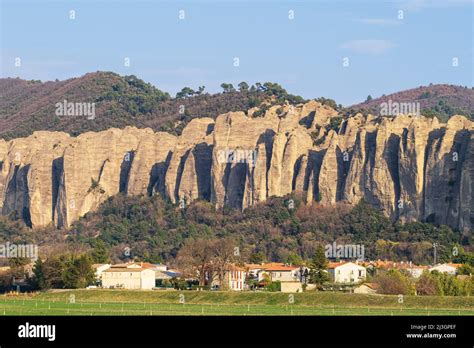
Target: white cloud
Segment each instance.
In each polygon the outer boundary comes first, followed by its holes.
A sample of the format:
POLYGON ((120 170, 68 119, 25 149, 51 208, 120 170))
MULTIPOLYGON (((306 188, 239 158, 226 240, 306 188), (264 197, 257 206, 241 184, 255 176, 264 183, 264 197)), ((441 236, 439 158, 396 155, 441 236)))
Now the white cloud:
POLYGON ((354 40, 344 43, 339 47, 350 50, 356 53, 369 54, 382 54, 386 52, 391 49, 395 45, 393 43, 387 40, 377 40, 370 39, 366 40, 354 40))

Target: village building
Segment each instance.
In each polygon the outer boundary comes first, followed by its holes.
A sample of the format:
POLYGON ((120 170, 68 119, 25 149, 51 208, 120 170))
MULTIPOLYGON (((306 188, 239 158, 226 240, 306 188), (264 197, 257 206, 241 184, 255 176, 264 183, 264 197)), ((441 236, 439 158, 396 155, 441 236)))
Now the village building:
POLYGON ((120 265, 116 265, 109 268, 102 272, 102 288, 108 288, 133 289, 150 290, 155 287, 155 273, 152 269, 142 268, 138 265, 132 264, 127 266, 120 265))
POLYGON ((278 281, 283 282, 291 282, 298 281, 299 277, 299 267, 293 266, 279 265, 267 267, 260 271, 261 274, 267 274, 272 282, 278 281))
POLYGON ((93 264, 92 267, 95 273, 95 278, 97 283, 98 282, 100 284, 102 277, 102 275, 103 271, 104 271, 111 267, 111 265, 109 264, 93 264))
POLYGON ((224 279, 224 283, 221 287, 225 289, 239 291, 246 290, 247 288, 246 280, 247 274, 247 269, 236 265, 229 265, 228 269, 225 274, 224 279))
POLYGON ((378 286, 377 284, 373 283, 363 283, 354 288, 354 293, 361 294, 375 294, 377 290, 378 286))
POLYGON ((446 273, 450 275, 455 275, 458 268, 462 266, 462 264, 446 263, 442 264, 438 264, 430 268, 429 269, 430 272, 435 271, 437 271, 441 273, 446 273))
POLYGON ((328 263, 328 272, 330 276, 332 282, 337 283, 345 283, 343 284, 352 283, 358 283, 366 279, 366 268, 358 264, 351 262, 337 262, 333 263, 328 263))

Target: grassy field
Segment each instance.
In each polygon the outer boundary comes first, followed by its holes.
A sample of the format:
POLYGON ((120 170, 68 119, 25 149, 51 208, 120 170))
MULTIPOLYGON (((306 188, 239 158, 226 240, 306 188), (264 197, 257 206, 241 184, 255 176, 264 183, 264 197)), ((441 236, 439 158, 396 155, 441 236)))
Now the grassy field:
POLYGON ((57 292, 45 292, 32 295, 0 296, 0 315, 158 315, 324 315, 474 315, 474 297, 427 297, 405 296, 402 303, 398 296, 349 294, 334 292, 309 292, 291 295, 282 293, 250 292, 239 293, 231 292, 187 291, 138 291, 116 290, 69 290, 57 292), (70 303, 71 295, 74 295, 74 303, 70 303))

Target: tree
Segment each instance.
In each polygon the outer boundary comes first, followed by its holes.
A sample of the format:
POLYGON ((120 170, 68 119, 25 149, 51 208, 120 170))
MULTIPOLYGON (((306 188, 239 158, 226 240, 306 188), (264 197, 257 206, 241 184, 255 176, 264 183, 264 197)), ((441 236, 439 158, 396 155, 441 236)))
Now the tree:
POLYGON ((471 265, 467 264, 463 264, 462 266, 457 269, 457 274, 462 275, 474 275, 474 269, 471 265))
POLYGON ((409 280, 407 277, 397 270, 391 270, 383 274, 379 275, 374 279, 374 283, 378 284, 379 287, 378 292, 385 294, 400 295, 404 295, 413 294, 413 289, 409 280))
POLYGON ((310 269, 309 273, 310 283, 315 284, 321 285, 329 280, 329 276, 327 272, 327 268, 328 262, 325 255, 325 251, 322 245, 318 245, 316 249, 315 253, 309 265, 309 269, 310 269))
POLYGON ((199 86, 198 89, 199 90, 195 92, 195 94, 200 95, 204 92, 205 88, 205 86, 199 86))
POLYGON ((176 261, 178 265, 183 271, 183 275, 187 278, 193 278, 197 277, 200 286, 204 286, 212 282, 215 275, 211 263, 213 255, 213 240, 197 239, 188 239, 178 253, 176 261))
POLYGON ((84 288, 95 283, 95 275, 90 257, 86 253, 77 258, 70 258, 67 262, 62 274, 62 279, 66 288, 84 288))
POLYGON ((248 91, 249 87, 249 85, 244 81, 243 81, 238 84, 239 90, 241 92, 248 91))
POLYGON ((228 83, 223 83, 219 86, 221 86, 222 89, 223 87, 224 93, 234 92, 235 90, 235 89, 232 84, 228 83))
POLYGON ((366 102, 369 102, 374 99, 372 97, 371 95, 368 95, 366 99, 366 102))
POLYGON ((110 261, 110 255, 109 251, 104 242, 102 239, 96 239, 95 241, 94 239, 94 244, 93 248, 90 253, 90 257, 92 262, 95 263, 106 263, 110 261))
POLYGON ((442 294, 441 284, 438 278, 434 275, 428 272, 424 272, 418 279, 415 286, 417 295, 429 295, 433 296, 442 294))
POLYGON ((33 277, 32 281, 35 288, 41 289, 45 289, 47 288, 47 284, 46 279, 44 273, 44 263, 41 258, 38 258, 35 263, 33 267, 33 277))
POLYGON ((44 262, 43 267, 44 281, 45 279, 44 285, 44 289, 57 288, 63 288, 64 284, 62 279, 62 275, 65 265, 64 256, 55 257, 49 258, 44 262))
POLYGON ((238 255, 236 255, 235 244, 231 239, 219 239, 214 242, 213 249, 213 258, 212 262, 214 270, 217 275, 217 278, 222 288, 223 286, 226 273, 229 271, 228 267, 231 263, 235 261, 238 255))
POLYGON ((303 260, 300 255, 299 255, 295 253, 290 253, 287 258, 286 261, 288 264, 295 266, 300 266, 304 264, 303 260))
POLYGON ((176 94, 176 98, 179 99, 186 98, 191 96, 195 94, 195 91, 189 87, 183 87, 181 91, 176 94))
POLYGON ((255 252, 251 254, 249 260, 252 263, 259 264, 265 261, 265 255, 261 252, 255 252))

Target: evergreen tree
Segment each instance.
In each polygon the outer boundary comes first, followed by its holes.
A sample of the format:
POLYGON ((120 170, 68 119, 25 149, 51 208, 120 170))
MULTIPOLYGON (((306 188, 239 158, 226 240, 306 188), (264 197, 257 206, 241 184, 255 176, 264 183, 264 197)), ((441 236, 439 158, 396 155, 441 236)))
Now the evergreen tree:
POLYGON ((38 258, 35 263, 33 268, 33 272, 34 276, 32 280, 33 284, 33 286, 39 289, 44 289, 48 287, 44 273, 44 263, 41 258, 38 258))
POLYGON ((249 85, 244 81, 243 81, 238 84, 239 90, 241 92, 248 91, 249 87, 249 85))
POLYGON ((321 285, 325 282, 329 281, 329 276, 327 272, 327 268, 328 262, 326 258, 324 249, 322 245, 319 245, 316 249, 316 251, 309 265, 310 270, 309 275, 310 279, 310 283, 315 284, 321 285))
POLYGON ((94 263, 107 263, 109 262, 110 254, 108 249, 105 244, 103 240, 99 239, 97 239, 90 254, 91 261, 94 263))
POLYGON ((62 279, 66 288, 84 288, 95 283, 95 276, 94 271, 92 267, 92 263, 88 255, 84 254, 77 258, 68 260, 67 264, 62 273, 62 279))

